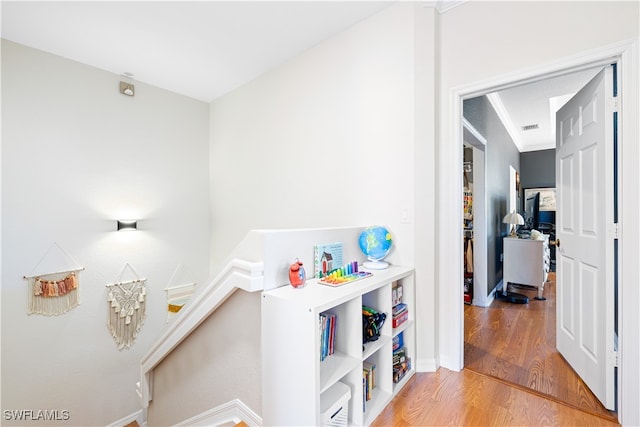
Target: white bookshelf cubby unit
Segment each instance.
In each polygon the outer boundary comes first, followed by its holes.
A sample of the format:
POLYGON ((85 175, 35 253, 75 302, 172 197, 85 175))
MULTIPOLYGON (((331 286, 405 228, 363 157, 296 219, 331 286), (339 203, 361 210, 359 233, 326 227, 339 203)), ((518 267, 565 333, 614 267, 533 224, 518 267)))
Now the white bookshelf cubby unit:
POLYGON ((415 373, 414 367, 397 383, 393 383, 393 337, 402 332, 408 356, 415 361, 415 288, 413 268, 392 266, 384 270, 372 270, 373 276, 338 287, 326 286, 311 278, 303 288, 285 286, 262 293, 262 416, 264 425, 321 425, 321 408, 330 405, 324 392, 339 381, 349 387, 351 397, 348 404, 348 425, 369 425, 415 373), (363 344, 362 308, 363 304, 387 315, 378 340, 363 344), (337 316, 335 333, 334 352, 321 361, 321 331, 319 323, 319 314, 329 311, 337 316), (397 328, 392 328, 392 288, 394 281, 403 285, 403 303, 408 305, 409 319, 397 328), (376 364, 376 386, 369 401, 364 402, 363 379, 363 364, 368 361, 376 364))

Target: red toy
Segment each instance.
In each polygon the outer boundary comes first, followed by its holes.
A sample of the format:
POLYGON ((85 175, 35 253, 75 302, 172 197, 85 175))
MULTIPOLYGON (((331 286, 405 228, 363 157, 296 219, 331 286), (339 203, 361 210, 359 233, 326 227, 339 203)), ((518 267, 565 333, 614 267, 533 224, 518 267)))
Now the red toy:
POLYGON ((306 279, 306 273, 302 262, 296 259, 296 263, 291 264, 289 271, 289 280, 291 285, 295 288, 304 286, 306 279))

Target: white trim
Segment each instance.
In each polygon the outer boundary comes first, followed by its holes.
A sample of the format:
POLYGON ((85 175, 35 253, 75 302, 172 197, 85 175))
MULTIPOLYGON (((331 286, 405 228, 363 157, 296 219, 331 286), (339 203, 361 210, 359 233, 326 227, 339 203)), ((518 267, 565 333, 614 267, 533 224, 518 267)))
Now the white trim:
MULTIPOLYGON (((451 88, 448 95, 450 106, 448 122, 444 124, 440 154, 439 206, 438 243, 437 275, 438 315, 438 355, 442 366, 455 370, 463 369, 464 325, 462 305, 463 291, 461 286, 451 286, 451 265, 462 265, 462 230, 459 225, 462 220, 462 197, 451 197, 461 190, 462 148, 462 100, 530 82, 592 67, 617 62, 622 74, 621 95, 623 106, 621 113, 620 168, 619 177, 621 209, 621 219, 630 218, 629 223, 622 227, 619 298, 620 351, 621 366, 618 370, 619 419, 623 425, 640 425, 640 407, 636 404, 639 396, 640 370, 637 363, 640 358, 640 338, 637 333, 637 326, 640 322, 637 307, 640 302, 640 295, 637 285, 637 261, 640 257, 640 235, 638 228, 637 214, 639 207, 637 192, 640 182, 637 165, 640 161, 638 142, 639 135, 638 124, 638 92, 639 88, 638 41, 634 39, 620 42, 550 63, 467 85, 451 88), (458 233, 459 238, 452 238, 451 232, 458 233)), ((454 283, 461 283, 462 269, 458 269, 453 278, 454 283)))
POLYGON ((416 366, 416 371, 419 372, 436 372, 438 366, 437 362, 435 358, 426 358, 424 359, 417 359, 416 366))
POLYGON ((232 423, 236 424, 242 421, 250 426, 255 427, 262 425, 262 418, 253 411, 239 399, 235 399, 231 401, 209 410, 176 424, 176 426, 218 426, 227 423, 232 423))
POLYGON ((426 1, 425 4, 426 7, 433 7, 441 14, 442 14, 452 9, 461 5, 470 0, 437 0, 433 1, 426 1))
POLYGON ((488 307, 492 304, 495 299, 495 295, 497 291, 497 289, 502 289, 503 285, 503 280, 501 279, 491 292, 489 294, 486 298, 484 307, 488 307))
POLYGON ((468 142, 472 145, 480 145, 487 146, 487 140, 468 120, 463 117, 462 119, 464 138, 464 140, 468 142))
POLYGON ((618 307, 619 311, 619 362, 618 377, 619 419, 622 425, 640 425, 640 369, 638 363, 640 359, 640 335, 638 329, 640 318, 638 307, 640 303, 640 292, 637 282, 637 264, 640 257, 640 231, 637 215, 640 210, 640 200, 637 195, 640 184, 640 174, 638 166, 640 159, 640 127, 639 116, 640 98, 638 94, 640 90, 640 68, 639 41, 635 40, 623 49, 618 65, 621 76, 620 92, 621 106, 619 114, 621 134, 619 144, 619 194, 620 246, 618 307))
POLYGON ((185 284, 168 287, 164 288, 165 291, 167 291, 179 289, 191 286, 195 286, 197 284, 194 282, 190 282, 192 283, 187 283, 185 284))
POLYGON ((131 414, 113 422, 106 427, 120 427, 128 424, 135 421, 141 426, 146 425, 146 420, 144 414, 144 409, 135 412, 131 414))
POLYGON ((487 94, 487 98, 493 108, 504 126, 519 152, 522 152, 524 145, 521 139, 518 131, 504 105, 499 94, 494 92, 487 94))
POLYGON ((155 342, 141 360, 141 377, 139 387, 139 394, 144 408, 148 407, 148 403, 152 398, 152 371, 164 358, 237 289, 242 289, 248 292, 255 292, 263 289, 264 275, 263 277, 264 266, 262 262, 251 262, 239 259, 232 259, 218 275, 207 286, 181 309, 177 318, 168 328, 164 334, 155 342))
POLYGON ((441 126, 443 134, 438 152, 439 158, 437 163, 440 167, 437 194, 438 223, 435 228, 436 232, 436 259, 437 331, 437 357, 441 366, 456 371, 463 369, 463 347, 458 340, 465 335, 460 336, 464 323, 462 306, 463 302, 463 246, 462 231, 463 217, 462 176, 460 172, 463 167, 462 90, 451 90, 449 96, 450 101, 449 106, 448 122, 441 126))
POLYGON ((550 150, 555 149, 555 146, 548 146, 550 145, 546 143, 542 143, 540 144, 530 144, 526 146, 527 147, 522 150, 521 149, 521 153, 526 152, 538 151, 545 150, 550 150))
POLYGON ((487 298, 486 294, 487 286, 487 247, 486 232, 487 228, 486 213, 486 151, 487 139, 469 122, 463 116, 462 120, 463 128, 463 141, 471 146, 473 150, 473 263, 474 270, 473 283, 473 296, 472 305, 487 307, 487 298))
POLYGON ((488 282, 488 265, 487 256, 488 252, 487 233, 488 228, 487 223, 487 166, 486 147, 479 148, 474 145, 473 150, 473 245, 473 293, 472 304, 479 306, 486 306, 488 282))

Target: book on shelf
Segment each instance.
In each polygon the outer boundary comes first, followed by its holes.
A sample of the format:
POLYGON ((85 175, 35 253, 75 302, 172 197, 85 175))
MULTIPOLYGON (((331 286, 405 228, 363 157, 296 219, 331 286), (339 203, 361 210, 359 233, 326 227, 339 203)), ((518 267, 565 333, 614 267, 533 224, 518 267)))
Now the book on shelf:
POLYGON ((323 361, 328 356, 334 354, 335 349, 334 342, 335 344, 337 316, 335 314, 328 312, 324 312, 319 315, 320 339, 320 360, 323 361))
POLYGON ((392 314, 394 317, 407 311, 408 311, 408 307, 406 304, 402 303, 394 306, 392 310, 392 314))
POLYGON ((392 350, 395 351, 404 346, 403 336, 403 332, 400 332, 399 334, 393 337, 392 342, 393 347, 392 350))
POLYGON ((326 323, 326 319, 324 315, 320 313, 319 320, 320 343, 320 361, 324 360, 324 332, 326 323))
POLYGON ((314 247, 314 278, 321 278, 320 273, 322 273, 322 277, 326 276, 328 272, 343 266, 343 246, 342 242, 337 242, 328 244, 316 245, 314 247))
POLYGON ((365 400, 367 401, 371 400, 371 391, 375 388, 376 384, 375 378, 376 372, 376 366, 373 362, 365 361, 363 364, 363 373, 365 380, 365 400))
POLYGON ((406 357, 404 362, 398 365, 393 365, 393 382, 396 383, 400 382, 405 375, 411 370, 411 358, 406 357))
POLYGON ((337 317, 336 315, 332 315, 331 320, 331 336, 330 343, 331 345, 330 350, 332 355, 335 351, 335 347, 336 333, 337 328, 336 327, 337 317))
POLYGON ((363 394, 364 392, 363 399, 366 407, 366 402, 370 400, 370 390, 369 386, 368 373, 366 373, 363 369, 363 376, 364 380, 363 387, 363 394))
POLYGON ((363 414, 366 410, 366 404, 367 398, 366 400, 366 395, 367 383, 366 378, 363 374, 363 414))
POLYGON ((403 289, 403 285, 400 283, 396 282, 393 282, 392 289, 392 306, 395 306, 401 303, 402 303, 403 289))
POLYGON ((395 365, 404 362, 407 356, 407 351, 406 347, 401 347, 401 348, 393 352, 393 364, 395 365))
POLYGON ((395 328, 405 322, 408 318, 408 308, 406 304, 401 303, 393 307, 392 312, 392 327, 395 328))
POLYGON ((393 379, 394 383, 398 383, 404 376, 407 372, 411 370, 411 358, 407 355, 407 351, 406 347, 401 347, 401 348, 393 352, 393 379))

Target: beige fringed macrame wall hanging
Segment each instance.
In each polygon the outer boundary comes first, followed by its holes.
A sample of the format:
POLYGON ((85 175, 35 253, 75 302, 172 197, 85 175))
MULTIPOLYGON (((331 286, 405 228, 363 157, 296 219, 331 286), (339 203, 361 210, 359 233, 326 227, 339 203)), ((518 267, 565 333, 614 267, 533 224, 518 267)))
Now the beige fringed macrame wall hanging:
POLYGON ((29 277, 29 291, 28 314, 57 315, 63 314, 79 305, 79 282, 76 270, 67 272, 55 273, 34 277, 29 277))
POLYGON ((23 277, 28 281, 28 314, 38 314, 50 316, 59 315, 67 312, 80 304, 79 291, 79 273, 84 267, 62 268, 63 264, 78 264, 55 243, 54 243, 36 266, 31 274, 23 277))
MULTIPOLYGON (((145 305, 146 291, 145 285, 146 279, 135 279, 107 285, 108 293, 109 314, 107 326, 119 349, 128 348, 132 346, 138 333, 143 325, 146 315, 145 305)), ((124 267, 132 270, 128 264, 124 267)))

